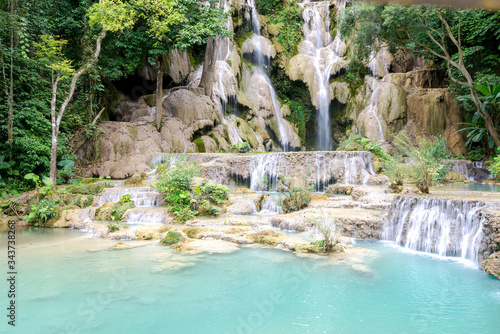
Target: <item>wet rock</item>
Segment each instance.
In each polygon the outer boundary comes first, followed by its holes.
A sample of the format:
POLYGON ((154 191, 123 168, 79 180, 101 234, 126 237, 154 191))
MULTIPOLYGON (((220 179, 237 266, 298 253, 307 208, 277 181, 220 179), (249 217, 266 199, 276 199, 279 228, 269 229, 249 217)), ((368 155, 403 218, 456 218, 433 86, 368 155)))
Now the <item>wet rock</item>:
POLYGON ((334 184, 329 186, 328 187, 325 191, 326 193, 334 195, 334 194, 343 195, 351 195, 351 194, 353 187, 354 186, 348 185, 338 184, 334 184))
POLYGON ((498 279, 500 279, 500 252, 498 252, 491 254, 484 262, 484 270, 489 274, 497 278, 498 279))

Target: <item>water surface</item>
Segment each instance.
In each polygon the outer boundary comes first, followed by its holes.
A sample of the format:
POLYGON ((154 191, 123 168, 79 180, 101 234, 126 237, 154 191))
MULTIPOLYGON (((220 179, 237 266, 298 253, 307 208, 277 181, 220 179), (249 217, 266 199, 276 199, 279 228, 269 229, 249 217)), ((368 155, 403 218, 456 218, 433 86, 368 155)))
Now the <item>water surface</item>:
MULTIPOLYGON (((358 241, 352 255, 306 258, 278 250, 262 248, 243 248, 236 252, 224 254, 180 255, 156 243, 126 250, 110 250, 113 241, 89 238, 87 234, 69 230, 39 230, 20 233, 18 237, 19 289, 17 333, 285 333, 497 333, 500 326, 500 283, 483 272, 454 261, 405 252, 390 243, 358 241)), ((1 248, 5 255, 5 235, 1 234, 1 248)), ((4 320, 0 327, 0 333, 8 332, 4 320)), ((1 289, 5 292, 6 286, 2 279, 1 289)))

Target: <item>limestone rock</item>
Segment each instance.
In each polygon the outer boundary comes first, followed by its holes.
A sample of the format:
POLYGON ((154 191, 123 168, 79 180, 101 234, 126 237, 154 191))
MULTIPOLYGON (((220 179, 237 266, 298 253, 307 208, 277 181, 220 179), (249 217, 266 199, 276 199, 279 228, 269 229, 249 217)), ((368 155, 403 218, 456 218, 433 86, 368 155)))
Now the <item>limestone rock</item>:
POLYGON ((190 72, 191 66, 189 55, 186 51, 180 51, 176 49, 169 52, 164 58, 164 63, 165 71, 172 79, 176 84, 180 84, 184 78, 188 76, 190 72))
POLYGON ((399 86, 403 87, 406 91, 410 91, 411 89, 426 88, 444 88, 443 72, 436 70, 417 70, 413 71, 404 73, 391 73, 388 80, 399 86))
POLYGON ((275 58, 276 54, 276 51, 274 47, 271 42, 264 37, 253 34, 251 38, 245 40, 241 46, 241 50, 243 54, 252 54, 257 51, 261 52, 265 57, 270 58, 275 58))
POLYGON ((500 252, 497 252, 492 254, 485 260, 484 265, 484 270, 489 274, 497 278, 498 279, 500 279, 500 252))
POLYGON ((165 111, 171 115, 178 118, 186 125, 191 128, 193 132, 203 129, 205 127, 213 127, 222 122, 222 116, 221 112, 214 104, 209 97, 195 94, 189 90, 181 89, 173 92, 163 100, 163 106, 165 111))
POLYGON ((456 126, 456 124, 464 121, 463 115, 458 105, 447 88, 438 88, 436 89, 420 89, 412 90, 408 96, 407 100, 408 108, 408 118, 413 121, 428 134, 435 136, 444 134, 452 149, 452 153, 466 155, 465 140, 465 132, 461 132, 457 134, 453 131, 447 131, 448 129, 456 126))

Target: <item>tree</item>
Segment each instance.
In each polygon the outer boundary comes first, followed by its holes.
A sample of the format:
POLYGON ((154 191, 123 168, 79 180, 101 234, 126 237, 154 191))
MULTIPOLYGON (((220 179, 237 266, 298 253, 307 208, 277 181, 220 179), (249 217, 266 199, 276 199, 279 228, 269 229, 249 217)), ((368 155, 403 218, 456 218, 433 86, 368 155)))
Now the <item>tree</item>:
MULTIPOLYGON (((148 27, 147 32, 155 41, 153 48, 149 52, 149 62, 155 66, 157 79, 156 90, 156 125, 159 130, 162 122, 163 82, 163 56, 175 49, 183 51, 188 49, 195 45, 201 45, 207 42, 209 46, 217 45, 213 40, 218 36, 229 37, 232 33, 224 28, 229 15, 222 9, 216 7, 217 0, 202 2, 195 0, 134 0, 129 2, 137 12, 137 16, 143 20, 148 27)), ((215 60, 204 66, 204 72, 201 80, 205 85, 205 91, 211 95, 211 89, 213 81, 213 69, 215 65, 215 60), (207 79, 207 71, 212 75, 212 79, 207 79)), ((213 52, 218 49, 216 47, 212 47, 213 52)), ((208 56, 211 58, 212 53, 208 56)))
POLYGON ((4 84, 4 88, 5 94, 7 98, 8 110, 8 141, 10 149, 10 158, 12 158, 13 136, 13 115, 14 99, 13 101, 14 93, 13 86, 14 78, 13 80, 14 56, 15 30, 15 17, 14 17, 16 6, 16 0, 11 0, 10 5, 10 14, 8 19, 10 28, 10 56, 9 81, 7 81, 7 77, 6 75, 2 44, 0 39, 0 60, 2 64, 2 72, 4 84))
POLYGON ((56 186, 57 168, 57 152, 59 131, 63 115, 74 94, 78 79, 95 64, 101 51, 101 44, 106 35, 107 31, 111 31, 116 32, 132 25, 135 14, 126 8, 120 0, 100 0, 100 2, 91 7, 88 14, 90 27, 93 27, 98 24, 102 26, 101 31, 97 38, 94 50, 87 62, 76 71, 72 66, 70 61, 64 58, 62 51, 63 47, 68 43, 64 40, 56 40, 53 36, 47 35, 41 35, 42 42, 34 44, 40 49, 36 54, 45 61, 52 72, 51 120, 52 134, 52 141, 50 157, 50 176, 53 186, 56 186), (61 81, 71 78, 70 86, 65 98, 59 108, 58 113, 56 110, 58 105, 57 101, 58 87, 61 81))
MULTIPOLYGON (((384 6, 363 4, 353 6, 343 15, 340 25, 341 34, 352 41, 358 50, 365 50, 356 54, 354 58, 358 61, 366 61, 369 50, 376 50, 379 39, 386 43, 394 50, 398 48, 405 48, 430 60, 443 63, 447 71, 448 77, 452 82, 469 90, 470 98, 474 104, 476 111, 484 121, 485 126, 495 145, 500 147, 500 138, 490 115, 481 107, 482 103, 478 96, 478 92, 474 85, 477 72, 477 58, 485 57, 485 62, 492 57, 499 59, 498 50, 492 49, 485 52, 485 34, 497 46, 500 36, 498 27, 489 23, 480 29, 476 26, 464 26, 462 22, 483 11, 467 9, 467 10, 417 5, 413 6, 391 5, 384 6), (367 25, 372 28, 366 30, 367 25)), ((498 23, 499 19, 492 13, 483 15, 494 17, 493 21, 498 23)), ((482 16, 483 20, 488 19, 482 16)))

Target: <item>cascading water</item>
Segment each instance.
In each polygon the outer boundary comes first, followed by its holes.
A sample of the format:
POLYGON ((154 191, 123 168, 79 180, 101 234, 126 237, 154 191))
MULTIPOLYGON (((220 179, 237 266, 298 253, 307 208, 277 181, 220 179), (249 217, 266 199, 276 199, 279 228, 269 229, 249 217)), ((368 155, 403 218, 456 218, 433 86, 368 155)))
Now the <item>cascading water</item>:
POLYGON ((262 41, 265 40, 261 35, 261 29, 255 2, 254 0, 248 0, 248 5, 250 8, 250 17, 245 18, 251 20, 252 30, 254 35, 249 40, 252 45, 253 53, 256 62, 257 68, 254 68, 254 74, 267 84, 272 101, 273 106, 265 106, 267 110, 273 109, 275 117, 278 127, 279 135, 278 135, 281 147, 283 151, 288 151, 292 140, 288 135, 294 132, 284 120, 275 90, 267 74, 266 75, 265 63, 266 59, 264 55, 263 45, 262 41))
MULTIPOLYGON (((301 48, 301 53, 308 55, 312 60, 316 74, 317 86, 317 94, 316 98, 318 111, 317 118, 318 132, 317 137, 318 145, 318 149, 323 151, 332 150, 333 146, 331 133, 329 109, 330 100, 329 91, 329 81, 333 66, 342 60, 343 52, 343 42, 338 33, 332 42, 330 31, 330 1, 311 2, 310 0, 306 0, 302 5, 304 9, 303 14, 304 22, 303 31, 305 39, 302 43, 301 48)), ((347 5, 345 0, 336 3, 338 13, 347 5)))
POLYGON ((381 84, 384 80, 380 81, 375 78, 372 78, 372 83, 371 87, 372 93, 371 93, 369 105, 362 111, 373 115, 378 125, 378 138, 380 142, 385 142, 385 138, 383 129, 382 124, 378 116, 378 107, 377 105, 378 101, 378 97, 381 84))
POLYGON ((129 194, 131 197, 131 199, 137 207, 149 207, 160 206, 163 202, 163 198, 161 194, 156 189, 150 188, 108 188, 104 189, 100 196, 96 206, 101 206, 108 202, 118 202, 124 195, 129 194))
POLYGON ((486 206, 482 201, 432 198, 418 198, 398 196, 394 200, 390 211, 389 220, 384 231, 382 238, 386 240, 390 240, 409 249, 437 254, 441 256, 453 256, 469 260, 477 264, 478 258, 478 252, 483 235, 482 229, 485 216, 481 210, 486 206))

